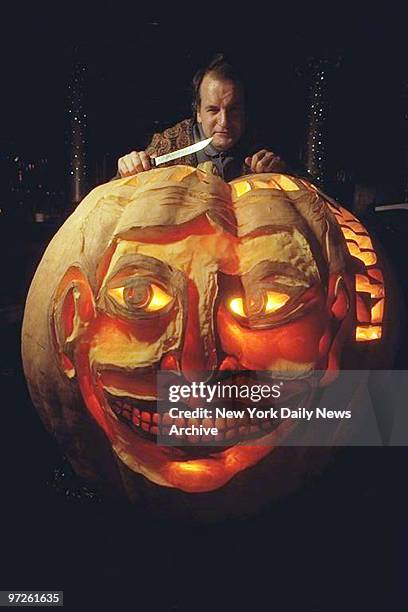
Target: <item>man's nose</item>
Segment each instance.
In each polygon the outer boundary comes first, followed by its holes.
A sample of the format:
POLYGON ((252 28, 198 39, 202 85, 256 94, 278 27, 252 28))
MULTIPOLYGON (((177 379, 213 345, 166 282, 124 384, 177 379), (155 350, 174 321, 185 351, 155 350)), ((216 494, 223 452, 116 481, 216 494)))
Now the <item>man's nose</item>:
POLYGON ((188 303, 186 327, 180 363, 181 370, 186 379, 190 381, 200 381, 207 380, 216 366, 217 358, 213 331, 210 321, 207 322, 206 329, 203 334, 203 322, 200 313, 199 293, 194 283, 190 281, 188 289, 188 303))
POLYGON ((218 118, 218 122, 220 126, 225 127, 228 123, 228 116, 226 111, 224 110, 220 110, 218 118))

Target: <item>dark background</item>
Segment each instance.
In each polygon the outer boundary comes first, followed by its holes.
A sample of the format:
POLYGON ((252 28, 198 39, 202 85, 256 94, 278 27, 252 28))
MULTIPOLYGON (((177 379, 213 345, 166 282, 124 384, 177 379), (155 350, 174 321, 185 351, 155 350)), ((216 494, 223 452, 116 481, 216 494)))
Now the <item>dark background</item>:
MULTIPOLYGON (((404 293, 407 274, 404 248, 407 212, 374 214, 373 204, 407 201, 407 154, 408 78, 405 20, 393 7, 346 10, 342 5, 306 6, 302 9, 270 7, 269 14, 256 6, 223 14, 220 6, 169 7, 165 13, 145 15, 118 5, 111 12, 70 7, 64 12, 20 9, 3 21, 0 45, 2 62, 1 207, 0 221, 2 273, 0 300, 2 411, 0 544, 2 589, 65 589, 68 609, 78 609, 81 596, 90 607, 106 603, 120 610, 129 608, 146 610, 263 609, 319 611, 334 610, 404 610, 407 536, 406 453, 404 448, 353 449, 340 451, 337 462, 305 489, 255 518, 209 526, 159 522, 135 510, 108 505, 77 481, 42 426, 29 399, 21 371, 19 351, 19 335, 24 299, 33 271, 50 237, 73 208, 70 169, 72 130, 69 113, 74 66, 85 67, 81 103, 85 115, 85 191, 115 175, 117 156, 145 145, 151 134, 189 115, 189 84, 194 71, 215 52, 225 51, 240 64, 248 80, 250 117, 272 147, 290 161, 305 162, 313 67, 325 66, 329 80, 325 110, 325 189, 351 209, 356 209, 360 191, 370 194, 362 211, 365 222, 385 247, 404 293), (42 210, 49 216, 44 223, 35 223, 35 214, 42 210), (18 183, 19 167, 25 177, 18 183)), ((403 344, 395 367, 406 366, 406 352, 403 344)))
POLYGON ((61 14, 30 12, 10 20, 1 37, 3 95, 2 157, 10 152, 27 160, 45 158, 52 167, 53 187, 64 191, 69 199, 69 174, 67 168, 71 138, 70 92, 77 65, 85 69, 82 91, 82 108, 86 116, 85 141, 88 189, 100 182, 98 172, 105 172, 105 181, 116 172, 117 157, 146 143, 153 132, 190 115, 190 80, 196 69, 208 60, 214 52, 224 51, 239 65, 247 80, 249 115, 267 143, 290 158, 305 158, 313 67, 319 63, 327 68, 327 88, 325 140, 327 174, 334 179, 342 171, 351 183, 365 182, 377 187, 393 183, 392 189, 402 195, 406 188, 408 80, 405 21, 396 9, 346 9, 308 5, 299 11, 278 9, 269 16, 243 14, 226 16, 219 7, 201 11, 195 16, 183 16, 169 10, 167 15, 133 16, 97 12, 93 15, 72 10, 61 14))

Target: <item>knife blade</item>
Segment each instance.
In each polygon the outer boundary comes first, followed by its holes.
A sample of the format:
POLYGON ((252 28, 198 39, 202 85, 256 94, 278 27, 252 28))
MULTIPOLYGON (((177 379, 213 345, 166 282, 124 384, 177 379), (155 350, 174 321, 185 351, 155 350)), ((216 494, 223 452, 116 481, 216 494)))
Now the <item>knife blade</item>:
POLYGON ((213 137, 211 137, 206 139, 189 146, 151 159, 151 165, 154 167, 172 160, 177 159, 204 149, 207 145, 211 143, 213 137))
POLYGON ((374 210, 376 211, 380 211, 401 210, 408 210, 408 203, 400 203, 396 204, 376 206, 374 210))

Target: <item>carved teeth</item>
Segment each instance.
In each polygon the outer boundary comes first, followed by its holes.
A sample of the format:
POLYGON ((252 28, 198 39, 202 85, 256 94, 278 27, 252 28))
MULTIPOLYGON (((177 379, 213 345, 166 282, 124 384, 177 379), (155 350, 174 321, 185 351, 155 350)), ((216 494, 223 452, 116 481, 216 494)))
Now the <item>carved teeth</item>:
POLYGON ((162 415, 161 420, 162 425, 165 425, 170 426, 173 424, 173 420, 168 413, 164 413, 166 414, 162 415))
POLYGON ((206 428, 217 427, 219 435, 178 435, 177 439, 180 443, 197 444, 203 444, 207 442, 227 442, 229 446, 247 439, 252 439, 258 436, 262 437, 267 431, 271 431, 277 424, 269 420, 254 422, 249 421, 245 423, 235 418, 206 418, 202 419, 181 417, 171 418, 168 413, 160 414, 146 410, 142 410, 134 405, 132 399, 116 396, 109 396, 109 405, 116 416, 135 430, 154 436, 159 435, 159 425, 161 435, 167 436, 171 426, 183 427, 202 426, 206 428))

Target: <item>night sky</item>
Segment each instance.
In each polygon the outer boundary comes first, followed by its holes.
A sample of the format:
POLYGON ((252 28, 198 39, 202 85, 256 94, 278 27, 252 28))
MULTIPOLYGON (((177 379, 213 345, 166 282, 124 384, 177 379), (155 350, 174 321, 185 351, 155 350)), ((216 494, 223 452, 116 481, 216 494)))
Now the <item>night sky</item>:
POLYGON ((3 62, 3 128, 1 138, 5 152, 11 148, 24 157, 44 156, 53 160, 57 183, 67 179, 69 145, 68 92, 75 57, 87 67, 83 106, 88 115, 87 150, 91 187, 95 167, 105 157, 109 172, 115 173, 116 156, 145 146, 154 130, 166 128, 190 113, 190 82, 195 70, 215 52, 224 51, 240 65, 247 80, 250 116, 272 147, 289 159, 296 158, 305 142, 311 60, 327 59, 330 72, 330 105, 328 109, 328 162, 333 168, 345 170, 358 180, 378 180, 380 175, 400 181, 406 159, 403 143, 407 136, 408 78, 404 38, 404 20, 397 12, 384 9, 347 10, 336 4, 322 9, 308 4, 301 11, 274 9, 267 18, 260 9, 253 15, 222 15, 216 6, 189 15, 187 19, 179 20, 180 8, 147 16, 103 12, 93 15, 72 9, 64 14, 27 12, 6 22, 1 43, 3 62))

